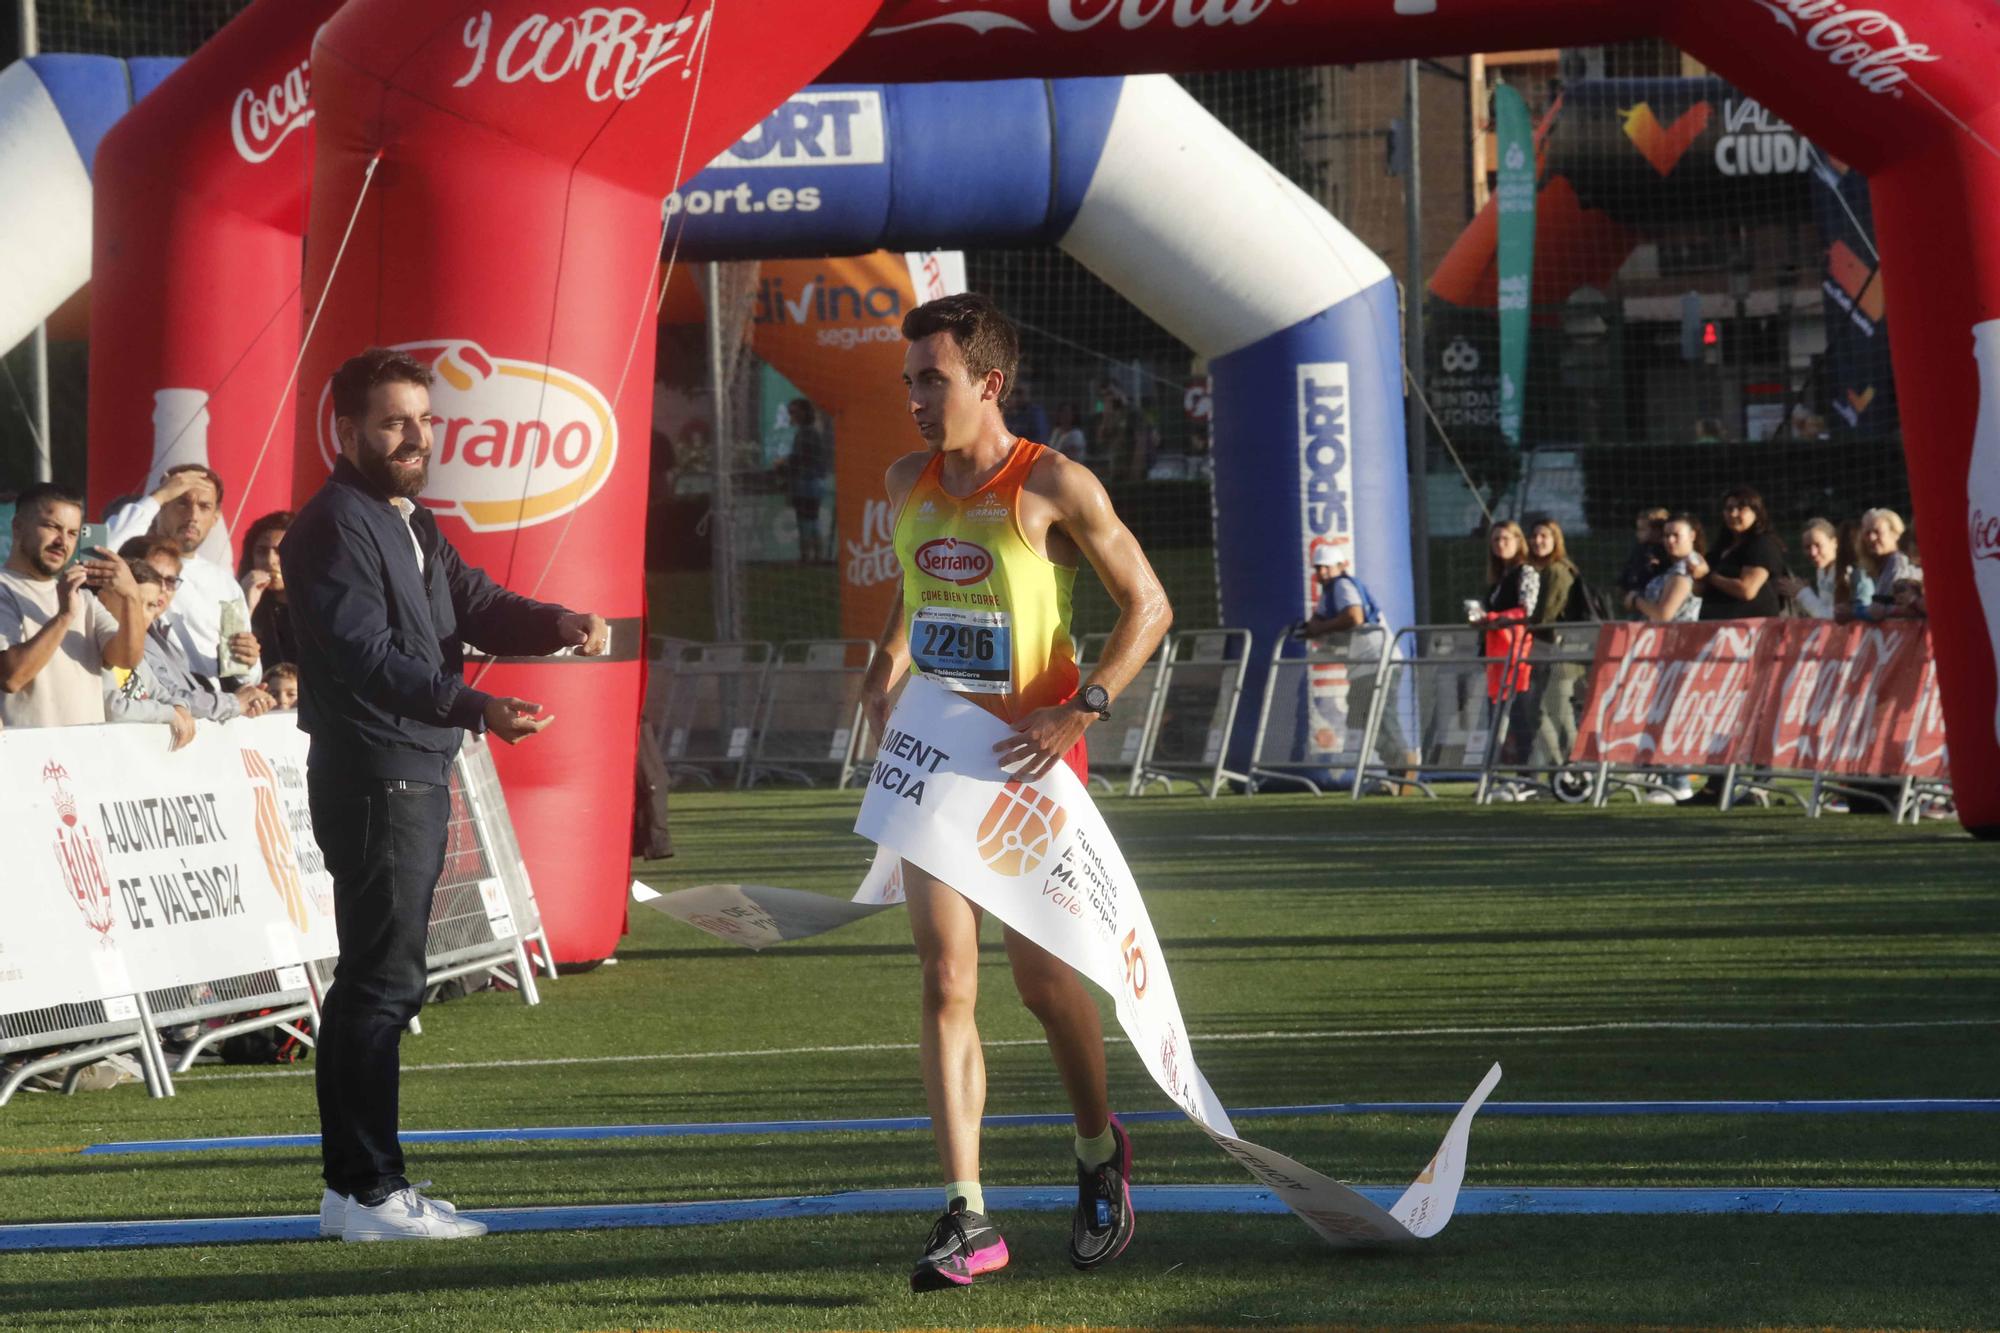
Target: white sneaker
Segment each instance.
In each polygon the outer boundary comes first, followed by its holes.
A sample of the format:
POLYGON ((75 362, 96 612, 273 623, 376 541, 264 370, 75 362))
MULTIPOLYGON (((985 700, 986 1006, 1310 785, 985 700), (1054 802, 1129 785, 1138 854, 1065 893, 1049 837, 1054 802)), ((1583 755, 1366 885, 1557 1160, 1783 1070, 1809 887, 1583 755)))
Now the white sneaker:
POLYGON ((321 1238, 336 1238, 342 1236, 348 1211, 349 1199, 327 1187, 323 1192, 319 1210, 319 1234, 321 1238))
POLYGON ((353 1200, 348 1201, 341 1236, 345 1242, 362 1242, 408 1240, 449 1240, 475 1237, 487 1234, 485 1223, 459 1216, 452 1204, 428 1198, 413 1187, 405 1187, 372 1207, 353 1200))
POLYGON ((1694 797, 1695 792, 1688 778, 1683 775, 1668 789, 1676 803, 1682 803, 1690 800, 1694 797))
POLYGON ((1671 790, 1660 788, 1645 789, 1639 793, 1639 799, 1646 804, 1661 805, 1672 805, 1677 804, 1676 798, 1671 790))

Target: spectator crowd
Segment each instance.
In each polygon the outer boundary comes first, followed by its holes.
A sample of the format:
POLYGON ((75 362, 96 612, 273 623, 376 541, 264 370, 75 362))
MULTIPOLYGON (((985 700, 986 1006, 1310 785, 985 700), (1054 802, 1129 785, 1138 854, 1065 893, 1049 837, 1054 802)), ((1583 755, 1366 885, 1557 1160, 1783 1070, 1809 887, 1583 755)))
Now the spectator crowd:
POLYGON ((0 729, 118 723, 165 724, 171 750, 191 742, 198 720, 221 724, 296 706, 297 668, 291 664, 293 638, 277 547, 291 519, 283 510, 260 517, 245 532, 239 561, 218 524, 226 483, 206 465, 190 464, 168 469, 150 494, 111 506, 101 542, 87 542, 83 497, 53 482, 33 485, 16 497, 6 564, 0 570, 0 729))

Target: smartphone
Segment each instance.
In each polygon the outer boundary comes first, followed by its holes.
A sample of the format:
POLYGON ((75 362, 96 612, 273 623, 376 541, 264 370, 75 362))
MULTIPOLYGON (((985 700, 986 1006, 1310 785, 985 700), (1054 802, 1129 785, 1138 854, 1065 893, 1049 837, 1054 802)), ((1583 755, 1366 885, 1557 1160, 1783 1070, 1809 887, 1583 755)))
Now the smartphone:
POLYGON ((93 548, 108 546, 108 527, 101 523, 85 523, 81 527, 76 545, 65 567, 76 564, 89 557, 93 548))

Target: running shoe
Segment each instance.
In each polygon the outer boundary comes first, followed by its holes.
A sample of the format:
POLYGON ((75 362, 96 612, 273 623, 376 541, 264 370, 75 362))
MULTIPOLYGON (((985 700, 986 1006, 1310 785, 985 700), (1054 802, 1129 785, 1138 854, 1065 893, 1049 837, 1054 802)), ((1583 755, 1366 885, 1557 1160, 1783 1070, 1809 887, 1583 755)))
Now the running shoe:
POLYGON ((939 1218, 928 1237, 924 1254, 911 1275, 911 1290, 921 1292, 969 1286, 977 1276, 1004 1268, 1010 1259, 1005 1241, 985 1214, 966 1210, 964 1198, 954 1198, 948 1211, 939 1218))
POLYGON ((1110 1161, 1091 1169, 1078 1162, 1078 1200, 1074 1214, 1069 1250, 1072 1263, 1077 1269, 1090 1270, 1115 1258, 1129 1245, 1135 1226, 1129 1191, 1131 1168, 1131 1145, 1121 1123, 1114 1115, 1109 1121, 1116 1147, 1110 1161))

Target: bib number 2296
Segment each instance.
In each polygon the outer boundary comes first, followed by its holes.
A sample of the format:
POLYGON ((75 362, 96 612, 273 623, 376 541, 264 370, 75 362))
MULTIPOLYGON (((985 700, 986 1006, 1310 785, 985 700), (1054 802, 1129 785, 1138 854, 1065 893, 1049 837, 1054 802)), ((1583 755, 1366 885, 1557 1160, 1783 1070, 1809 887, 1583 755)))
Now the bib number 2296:
POLYGON ((914 619, 911 626, 911 655, 919 669, 950 689, 970 693, 1005 694, 1012 688, 1011 632, 1007 613, 925 607, 914 619))

